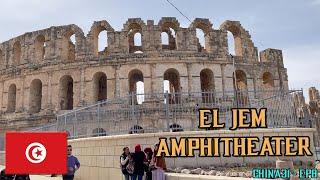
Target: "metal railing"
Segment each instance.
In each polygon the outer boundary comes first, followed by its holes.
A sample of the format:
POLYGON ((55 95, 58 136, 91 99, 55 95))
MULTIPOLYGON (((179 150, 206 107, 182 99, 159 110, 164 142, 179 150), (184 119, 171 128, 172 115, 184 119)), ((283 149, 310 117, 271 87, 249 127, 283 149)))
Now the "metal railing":
POLYGON ((236 107, 257 108, 267 108, 267 122, 269 128, 296 127, 302 126, 297 114, 297 108, 294 102, 293 95, 294 91, 260 91, 256 92, 246 91, 239 91, 237 92, 232 91, 228 92, 206 92, 184 93, 169 93, 147 94, 129 94, 124 97, 102 101, 92 105, 74 110, 57 116, 57 122, 31 130, 34 131, 67 131, 70 138, 75 138, 123 134, 172 131, 183 131, 198 130, 198 108, 219 108, 219 121, 226 123, 226 129, 230 127, 231 123, 231 109, 236 107))

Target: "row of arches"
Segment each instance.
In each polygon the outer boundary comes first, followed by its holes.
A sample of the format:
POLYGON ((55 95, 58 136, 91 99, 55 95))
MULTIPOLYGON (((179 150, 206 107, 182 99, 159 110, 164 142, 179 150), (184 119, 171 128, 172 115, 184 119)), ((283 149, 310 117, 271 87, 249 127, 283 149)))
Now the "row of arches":
MULTIPOLYGON (((76 44, 76 36, 74 32, 73 31, 69 31, 63 36, 62 49, 61 47, 62 51, 61 54, 63 58, 70 60, 75 60, 76 44)), ((34 46, 33 50, 34 58, 37 61, 41 61, 45 59, 46 57, 47 52, 48 48, 48 43, 44 35, 38 35, 34 40, 34 46)), ((15 41, 12 47, 12 65, 18 65, 21 63, 22 57, 22 47, 21 43, 18 39, 17 41, 15 41)), ((0 51, 0 59, 2 63, 3 61, 3 54, 1 50, 0 51)))
MULTIPOLYGON (((163 75, 163 91, 170 94, 168 98, 169 103, 179 103, 180 101, 179 93, 181 92, 180 75, 177 69, 171 68, 165 71, 163 75)), ((73 110, 74 94, 74 79, 69 75, 65 75, 60 78, 59 85, 59 105, 61 110, 73 110)), ((141 70, 135 69, 129 72, 128 75, 129 93, 136 95, 134 101, 138 104, 144 102, 144 76, 141 70)), ((92 80, 93 84, 92 89, 93 101, 97 102, 102 101, 107 99, 107 77, 105 73, 101 72, 96 72, 93 76, 92 80)), ((29 113, 35 113, 40 112, 42 103, 42 83, 40 79, 35 79, 30 83, 29 102, 29 113)), ((215 89, 214 74, 212 70, 205 68, 200 73, 200 81, 202 96, 205 101, 209 101, 215 89)), ((247 77, 244 71, 236 69, 234 81, 234 88, 239 91, 247 91, 247 77)), ((16 109, 17 88, 15 84, 10 84, 8 91, 8 95, 7 112, 14 112, 16 109)), ((262 76, 262 83, 265 88, 269 89, 274 87, 274 80, 272 74, 269 72, 265 72, 262 76)))
MULTIPOLYGON (((42 100, 42 84, 41 80, 37 79, 35 79, 31 82, 30 86, 29 101, 29 112, 31 113, 35 113, 40 112, 41 108, 42 100)), ((11 84, 9 87, 8 93, 8 97, 7 112, 15 112, 16 108, 17 96, 17 88, 15 84, 11 84)))
MULTIPOLYGON (((176 50, 177 48, 179 26, 179 22, 164 22, 160 24, 161 32, 160 36, 162 49, 167 50, 176 50)), ((62 35, 62 50, 61 54, 62 58, 72 61, 76 58, 77 41, 81 38, 82 34, 72 27, 62 35)), ((114 30, 109 26, 111 25, 105 26, 98 25, 92 28, 93 46, 95 55, 108 55, 108 32, 113 32, 114 30)), ((143 36, 142 25, 136 22, 128 24, 127 34, 129 53, 142 53, 143 49, 142 50, 143 36)), ((229 53, 235 55, 240 56, 242 55, 241 28, 231 24, 224 29, 228 32, 228 41, 229 53)), ((206 52, 210 42, 210 32, 211 26, 208 24, 199 22, 201 23, 194 23, 193 27, 195 30, 198 48, 198 52, 206 52)), ((46 52, 48 49, 48 41, 44 35, 40 34, 34 38, 34 57, 38 62, 46 58, 46 52)), ((12 58, 13 64, 20 64, 22 56, 21 42, 18 40, 14 42, 12 49, 12 58)), ((2 52, 0 49, 0 60, 2 60, 2 52)))
MULTIPOLYGON (((37 60, 43 60, 45 57, 46 43, 45 38, 43 35, 39 35, 35 38, 34 45, 34 55, 37 60)), ((12 54, 12 60, 14 65, 16 65, 21 63, 22 53, 22 47, 20 41, 16 41, 13 45, 12 54)), ((0 60, 2 60, 2 54, 0 50, 0 60)))

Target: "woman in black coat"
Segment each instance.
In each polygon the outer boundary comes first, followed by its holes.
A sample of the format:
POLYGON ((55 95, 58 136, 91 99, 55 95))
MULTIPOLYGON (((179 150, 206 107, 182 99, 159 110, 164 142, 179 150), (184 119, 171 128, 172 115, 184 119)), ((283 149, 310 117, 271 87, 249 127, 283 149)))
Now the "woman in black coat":
POLYGON ((133 155, 134 167, 134 172, 132 176, 131 177, 132 180, 137 180, 135 179, 142 180, 144 174, 145 166, 144 161, 145 163, 146 159, 145 155, 143 151, 141 151, 141 148, 140 144, 139 144, 135 146, 135 151, 133 155))

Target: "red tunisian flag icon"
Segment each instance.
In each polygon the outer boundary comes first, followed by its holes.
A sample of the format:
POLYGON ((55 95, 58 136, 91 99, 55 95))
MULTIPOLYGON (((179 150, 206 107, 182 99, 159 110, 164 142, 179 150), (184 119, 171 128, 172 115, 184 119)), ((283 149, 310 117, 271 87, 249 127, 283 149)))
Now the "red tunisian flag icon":
POLYGON ((63 132, 6 132, 5 148, 6 160, 6 168, 6 174, 65 174, 67 171, 67 133, 63 132))

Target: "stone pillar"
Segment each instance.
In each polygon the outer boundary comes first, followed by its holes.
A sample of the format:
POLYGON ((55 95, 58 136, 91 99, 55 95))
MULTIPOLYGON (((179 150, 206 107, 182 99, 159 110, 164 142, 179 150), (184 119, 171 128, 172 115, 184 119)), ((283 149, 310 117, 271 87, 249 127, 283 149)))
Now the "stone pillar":
POLYGON ((114 96, 115 98, 120 97, 120 79, 119 75, 120 65, 117 65, 113 66, 115 70, 115 94, 114 96))
POLYGON ((222 87, 222 94, 224 97, 225 93, 225 64, 220 64, 221 72, 222 87))
POLYGON ((192 64, 190 63, 186 63, 187 68, 188 82, 188 92, 189 94, 192 93, 192 76, 191 72, 192 64))
MULTIPOLYGON (((24 95, 25 91, 25 76, 22 76, 21 79, 21 83, 22 81, 21 85, 20 90, 20 103, 17 103, 16 104, 16 111, 21 112, 25 111, 25 107, 24 103, 25 93, 24 95)), ((18 99, 19 100, 18 98, 17 100, 16 98, 16 103, 17 102, 18 99)), ((15 92, 18 93, 18 92, 19 91, 15 92)), ((29 97, 29 96, 30 95, 26 96, 29 97)), ((16 97, 18 97, 17 95, 16 97)))
POLYGON ((52 72, 50 72, 52 71, 48 72, 48 80, 47 84, 48 82, 47 87, 48 87, 47 90, 47 97, 48 95, 47 99, 48 98, 46 107, 47 109, 51 109, 52 107, 52 72))
POLYGON ((85 69, 82 67, 80 70, 80 97, 79 106, 84 106, 85 104, 86 103, 84 97, 85 99, 85 93, 84 95, 85 91, 85 69))
POLYGON ((150 84, 151 89, 150 93, 153 94, 155 93, 155 88, 154 85, 155 87, 155 82, 153 81, 157 80, 155 78, 155 66, 157 66, 153 63, 151 64, 150 65, 150 78, 151 86, 150 84))

